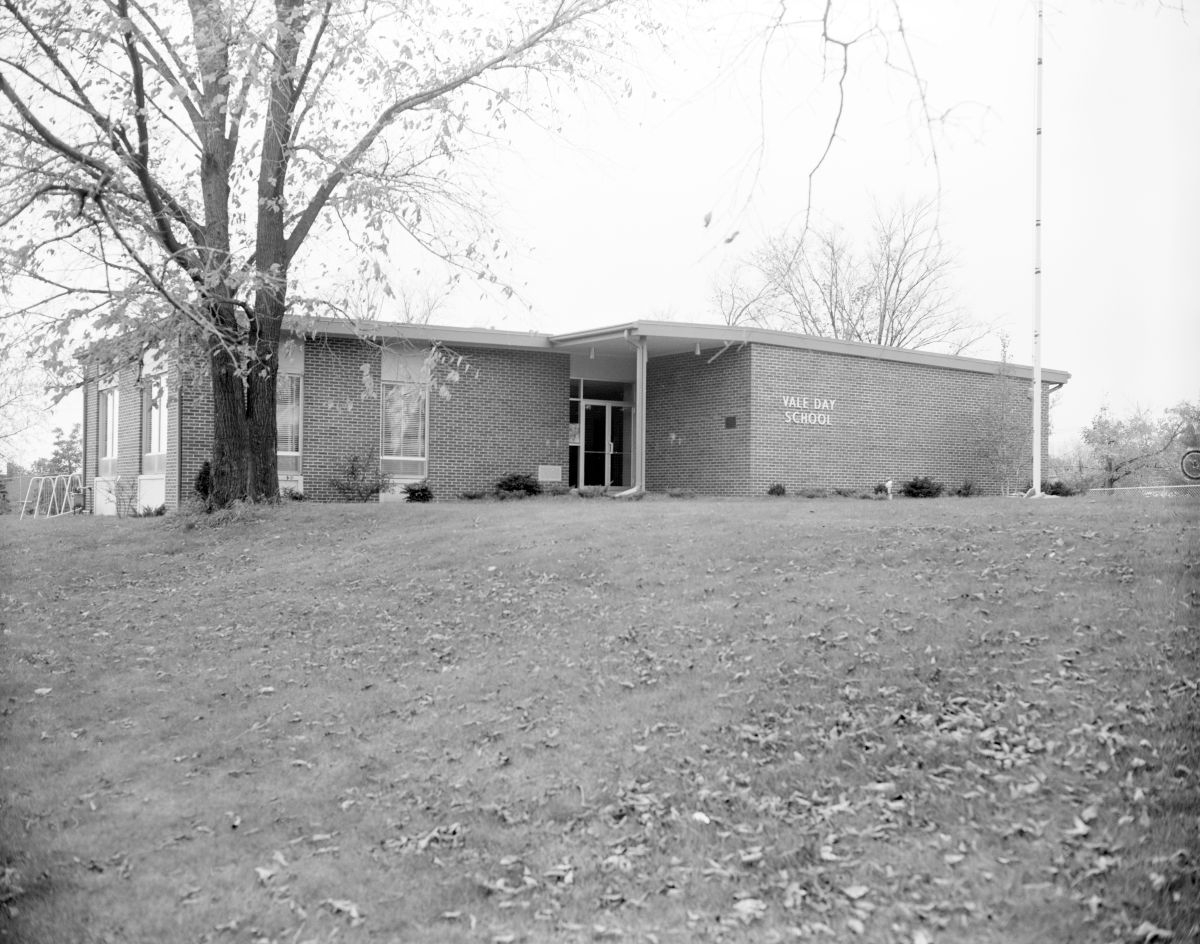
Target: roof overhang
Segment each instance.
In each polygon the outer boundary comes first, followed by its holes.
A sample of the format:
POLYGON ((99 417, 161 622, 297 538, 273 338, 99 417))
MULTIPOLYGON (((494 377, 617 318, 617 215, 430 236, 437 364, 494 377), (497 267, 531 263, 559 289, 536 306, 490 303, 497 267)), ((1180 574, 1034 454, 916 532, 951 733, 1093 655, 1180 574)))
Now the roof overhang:
MULTIPOLYGON (((640 320, 599 329, 549 336, 551 347, 576 353, 595 352, 600 355, 613 355, 631 352, 634 339, 645 338, 650 358, 690 351, 699 354, 750 344, 760 344, 983 373, 994 374, 1004 368, 1011 376, 1032 380, 1032 367, 977 358, 823 338, 789 332, 753 327, 640 320)), ((1042 368, 1043 383, 1064 384, 1071 378, 1069 372, 1042 368)))
POLYGON ((472 327, 460 327, 380 321, 359 321, 343 318, 305 318, 289 322, 287 328, 307 337, 329 336, 340 337, 354 337, 378 343, 393 341, 410 341, 424 343, 439 343, 451 346, 480 346, 542 350, 551 350, 548 335, 535 332, 523 332, 472 327))
MULTIPOLYGON (((702 356, 751 343, 995 375, 1003 369, 1012 377, 1032 380, 1033 367, 971 357, 837 340, 755 327, 641 320, 583 331, 551 335, 543 333, 388 322, 358 322, 341 318, 313 318, 295 322, 288 327, 307 336, 334 336, 357 337, 381 343, 398 340, 454 346, 475 346, 550 351, 579 355, 633 358, 637 342, 644 340, 648 359, 689 352, 702 356)), ((1071 378, 1067 371, 1042 368, 1043 383, 1063 385, 1071 378)))

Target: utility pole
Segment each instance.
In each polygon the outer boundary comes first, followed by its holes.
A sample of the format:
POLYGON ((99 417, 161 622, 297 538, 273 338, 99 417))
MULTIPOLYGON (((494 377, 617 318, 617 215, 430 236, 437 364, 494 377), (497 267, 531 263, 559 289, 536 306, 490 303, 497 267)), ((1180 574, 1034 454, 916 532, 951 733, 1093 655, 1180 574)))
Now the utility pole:
POLYGON ((1041 496, 1042 468, 1042 388, 1041 349, 1042 291, 1041 286, 1042 264, 1041 234, 1042 218, 1042 140, 1043 40, 1044 0, 1038 0, 1036 23, 1036 77, 1035 187, 1033 338, 1032 421, 1032 492, 1035 497, 1041 496))

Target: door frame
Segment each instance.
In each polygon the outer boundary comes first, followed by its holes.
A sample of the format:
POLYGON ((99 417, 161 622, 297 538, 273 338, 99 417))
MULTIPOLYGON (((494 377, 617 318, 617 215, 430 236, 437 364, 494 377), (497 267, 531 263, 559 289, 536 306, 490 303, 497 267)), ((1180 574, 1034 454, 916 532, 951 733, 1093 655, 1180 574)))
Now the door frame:
MULTIPOLYGON (((616 454, 613 449, 612 430, 612 415, 614 409, 629 410, 631 417, 635 411, 633 405, 624 400, 610 400, 587 398, 579 399, 580 435, 577 450, 578 487, 612 487, 612 456, 616 454), (598 484, 586 484, 586 465, 585 458, 590 450, 586 450, 588 414, 588 407, 604 407, 605 482, 598 484)), ((632 455, 633 444, 628 427, 624 434, 626 447, 621 454, 630 456, 630 468, 633 468, 632 455)), ((626 483, 618 487, 628 487, 626 483)))

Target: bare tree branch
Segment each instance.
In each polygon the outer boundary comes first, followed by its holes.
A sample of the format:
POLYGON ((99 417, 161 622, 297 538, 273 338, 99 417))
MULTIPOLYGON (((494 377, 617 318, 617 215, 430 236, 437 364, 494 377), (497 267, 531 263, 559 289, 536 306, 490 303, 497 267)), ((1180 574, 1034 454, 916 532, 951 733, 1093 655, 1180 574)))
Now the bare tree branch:
POLYGON ((302 212, 287 239, 287 259, 292 258, 337 186, 358 163, 379 137, 401 114, 443 97, 471 82, 481 75, 539 45, 550 35, 579 19, 612 5, 617 0, 598 0, 592 3, 579 5, 566 12, 568 0, 561 0, 553 16, 541 27, 528 34, 521 40, 493 56, 480 60, 445 81, 395 102, 383 110, 371 127, 349 150, 323 182, 302 212))

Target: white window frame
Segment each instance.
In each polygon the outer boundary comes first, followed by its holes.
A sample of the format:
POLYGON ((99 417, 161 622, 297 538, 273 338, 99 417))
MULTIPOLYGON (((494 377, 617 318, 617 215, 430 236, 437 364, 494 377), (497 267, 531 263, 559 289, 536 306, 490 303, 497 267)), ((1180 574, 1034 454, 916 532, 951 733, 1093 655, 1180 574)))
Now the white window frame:
POLYGON ((165 474, 165 462, 168 445, 168 392, 164 374, 156 374, 145 379, 143 388, 142 425, 142 476, 160 476, 165 474))
POLYGON ((117 378, 111 377, 100 382, 98 389, 98 478, 113 478, 117 475, 118 460, 120 400, 117 378))
MULTIPOLYGON (((394 476, 398 481, 420 481, 427 478, 429 442, 429 412, 430 400, 429 351, 385 349, 383 354, 382 377, 380 384, 380 472, 394 476), (389 437, 387 420, 389 404, 393 398, 413 391, 420 399, 420 416, 419 455, 393 451, 396 436, 389 437)), ((403 432, 399 438, 400 450, 404 449, 403 432)))
POLYGON ((303 406, 304 378, 302 373, 289 371, 285 372, 281 370, 277 377, 276 408, 277 457, 279 472, 288 475, 298 475, 302 473, 303 445, 303 406), (294 394, 289 405, 295 412, 294 422, 296 447, 294 451, 281 448, 279 434, 282 427, 280 421, 280 402, 279 389, 285 382, 294 394))

